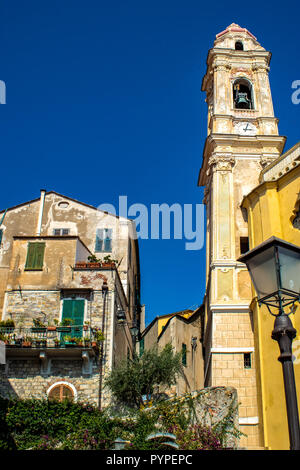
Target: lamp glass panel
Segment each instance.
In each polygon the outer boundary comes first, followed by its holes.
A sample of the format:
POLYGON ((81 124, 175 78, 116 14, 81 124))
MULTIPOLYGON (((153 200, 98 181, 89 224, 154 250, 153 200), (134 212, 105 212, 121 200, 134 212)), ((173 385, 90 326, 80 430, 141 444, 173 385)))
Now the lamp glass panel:
POLYGON ((276 271, 276 267, 274 253, 274 248, 270 247, 264 251, 253 255, 253 257, 247 260, 246 263, 253 283, 259 299, 270 294, 278 290, 276 271))
POLYGON ((281 276, 282 288, 288 289, 297 293, 300 293, 300 253, 281 247, 279 247, 278 250, 281 276))

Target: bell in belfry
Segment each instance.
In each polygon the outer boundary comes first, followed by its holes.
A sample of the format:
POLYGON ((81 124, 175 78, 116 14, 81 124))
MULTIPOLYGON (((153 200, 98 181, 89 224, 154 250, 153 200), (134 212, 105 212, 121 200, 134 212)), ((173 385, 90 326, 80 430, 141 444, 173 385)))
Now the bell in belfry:
POLYGON ((243 92, 237 92, 235 100, 235 104, 236 108, 246 109, 250 109, 251 102, 250 101, 247 96, 247 93, 243 92))

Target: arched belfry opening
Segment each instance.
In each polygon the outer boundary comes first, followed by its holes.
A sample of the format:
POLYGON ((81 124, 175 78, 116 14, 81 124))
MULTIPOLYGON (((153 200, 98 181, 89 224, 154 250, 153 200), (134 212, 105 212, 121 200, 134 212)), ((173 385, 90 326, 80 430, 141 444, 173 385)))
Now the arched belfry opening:
POLYGON ((239 78, 234 81, 233 86, 233 103, 235 109, 254 109, 253 94, 252 84, 248 80, 243 78, 239 78))
POLYGON ((236 41, 235 46, 235 50, 238 50, 243 51, 244 49, 243 43, 240 41, 236 41))

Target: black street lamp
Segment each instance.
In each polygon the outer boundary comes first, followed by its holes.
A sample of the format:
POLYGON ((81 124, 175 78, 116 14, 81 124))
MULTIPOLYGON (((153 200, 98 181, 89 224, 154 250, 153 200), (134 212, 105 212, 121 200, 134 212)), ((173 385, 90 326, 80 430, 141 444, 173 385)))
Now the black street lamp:
POLYGON ((290 442, 290 450, 300 450, 300 440, 299 419, 294 371, 292 359, 292 342, 297 333, 289 317, 292 312, 295 302, 300 300, 300 247, 275 237, 271 238, 241 256, 238 260, 246 264, 253 283, 258 296, 259 305, 264 304, 275 318, 274 328, 272 332, 272 338, 278 342, 280 350, 280 355, 278 360, 282 363, 284 382, 288 422, 290 442), (291 307, 288 313, 283 310, 287 307, 291 307))

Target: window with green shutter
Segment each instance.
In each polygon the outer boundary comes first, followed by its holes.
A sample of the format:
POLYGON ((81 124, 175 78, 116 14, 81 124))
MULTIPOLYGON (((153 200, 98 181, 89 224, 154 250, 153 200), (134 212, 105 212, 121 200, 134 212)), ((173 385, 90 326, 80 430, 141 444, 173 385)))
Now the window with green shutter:
POLYGON ((144 351, 144 338, 142 338, 139 343, 140 346, 139 351, 140 357, 143 355, 144 351))
POLYGON ((45 247, 45 243, 36 242, 30 243, 32 242, 28 243, 27 257, 26 259, 25 270, 42 270, 43 268, 44 253, 45 247))
POLYGON ((112 250, 112 229, 97 229, 96 234, 95 252, 111 252, 112 250))
POLYGON ((3 235, 3 229, 0 229, 0 244, 1 246, 3 235))
POLYGON ((186 366, 187 364, 187 349, 186 344, 182 343, 182 365, 186 366))

